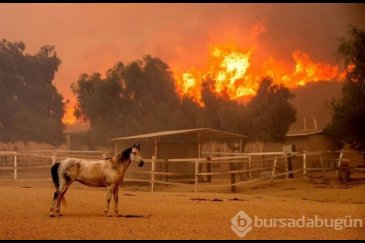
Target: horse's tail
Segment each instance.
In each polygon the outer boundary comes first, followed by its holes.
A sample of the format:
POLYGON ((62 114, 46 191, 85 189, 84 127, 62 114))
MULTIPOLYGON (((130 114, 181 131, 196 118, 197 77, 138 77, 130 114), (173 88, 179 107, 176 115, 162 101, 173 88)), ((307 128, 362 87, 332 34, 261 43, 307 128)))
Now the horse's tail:
POLYGON ((59 163, 55 163, 51 168, 51 170, 52 180, 54 185, 56 189, 58 189, 60 185, 59 182, 58 169, 60 165, 60 162, 57 162, 59 163))
MULTIPOLYGON (((60 185, 59 180, 59 178, 58 169, 60 165, 60 162, 56 163, 51 167, 52 180, 54 185, 56 189, 57 191, 60 185)), ((63 194, 61 197, 61 202, 65 205, 63 206, 67 206, 66 200, 65 199, 63 194)))

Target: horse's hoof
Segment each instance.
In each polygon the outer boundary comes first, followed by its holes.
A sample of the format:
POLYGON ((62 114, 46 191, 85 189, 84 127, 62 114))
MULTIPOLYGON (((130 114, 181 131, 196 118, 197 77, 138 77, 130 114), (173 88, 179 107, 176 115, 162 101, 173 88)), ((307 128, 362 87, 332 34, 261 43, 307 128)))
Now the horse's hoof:
POLYGON ((105 216, 109 217, 112 217, 112 214, 108 214, 105 216))
POLYGON ((55 215, 54 214, 50 214, 50 217, 55 217, 55 215))

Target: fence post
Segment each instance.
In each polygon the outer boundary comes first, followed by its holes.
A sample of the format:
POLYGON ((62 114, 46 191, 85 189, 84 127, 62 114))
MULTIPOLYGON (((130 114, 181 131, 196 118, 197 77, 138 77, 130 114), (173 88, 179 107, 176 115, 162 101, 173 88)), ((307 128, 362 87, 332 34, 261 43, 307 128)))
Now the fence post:
POLYGON ((337 169, 336 174, 336 178, 338 176, 340 167, 342 163, 343 157, 343 151, 341 148, 341 150, 338 161, 337 169))
POLYGON ((14 157, 14 178, 16 181, 18 176, 17 175, 17 161, 18 163, 17 156, 17 152, 15 152, 14 157))
POLYGON ((214 154, 214 143, 212 143, 211 146, 211 152, 210 157, 212 158, 214 154))
MULTIPOLYGON (((168 172, 168 159, 165 159, 164 162, 164 171, 167 172, 168 172)), ((165 181, 168 181, 168 174, 166 174, 165 177, 165 181)))
POLYGON ((292 174, 293 169, 292 160, 292 155, 293 154, 289 153, 287 155, 287 166, 289 174, 288 175, 289 178, 293 178, 294 176, 293 172, 292 174))
POLYGON ((156 161, 156 157, 154 154, 152 157, 151 173, 151 192, 154 192, 155 190, 155 171, 156 161))
POLYGON ((288 153, 285 153, 285 171, 286 175, 285 173, 285 179, 288 179, 289 178, 288 169, 288 153))
MULTIPOLYGON (((202 173, 203 171, 203 164, 199 163, 198 164, 198 169, 199 173, 202 173)), ((203 175, 199 175, 199 181, 203 181, 201 182, 205 181, 203 179, 203 175)))
POLYGON ((198 160, 195 160, 195 181, 194 192, 196 193, 198 189, 197 186, 198 188, 199 174, 199 165, 198 160))
MULTIPOLYGON (((212 168, 212 164, 211 163, 207 163, 207 172, 210 173, 211 173, 212 168)), ((211 178, 212 176, 213 175, 209 174, 207 176, 207 181, 210 182, 211 182, 211 178)), ((211 159, 210 157, 207 157, 207 160, 208 162, 212 160, 211 159)))
POLYGON ((324 157, 320 156, 320 162, 323 175, 324 173, 325 175, 325 168, 323 160, 323 158, 324 157))
POLYGON ((307 163, 307 158, 306 151, 303 151, 303 176, 306 177, 307 175, 307 166, 306 161, 307 163))
MULTIPOLYGON (((236 173, 230 173, 231 177, 231 191, 232 193, 236 193, 236 186, 232 184, 235 184, 236 182, 236 173)), ((235 167, 235 163, 230 163, 230 170, 231 172, 234 171, 236 166, 235 167)))
POLYGON ((248 158, 248 167, 249 173, 249 177, 252 181, 251 165, 252 167, 251 162, 251 155, 249 155, 248 158))
POLYGON ((271 176, 271 183, 273 183, 275 171, 277 162, 277 156, 275 156, 275 159, 273 164, 273 168, 271 176))

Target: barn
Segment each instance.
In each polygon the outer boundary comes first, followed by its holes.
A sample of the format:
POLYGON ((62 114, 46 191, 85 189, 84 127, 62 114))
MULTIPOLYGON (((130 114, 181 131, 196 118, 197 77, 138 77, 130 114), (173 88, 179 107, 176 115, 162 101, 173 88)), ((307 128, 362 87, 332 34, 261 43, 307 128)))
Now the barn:
POLYGON ((120 149, 129 147, 135 143, 140 143, 143 149, 144 157, 150 157, 154 156, 157 158, 201 158, 205 149, 209 149, 209 145, 213 144, 226 144, 231 152, 236 151, 243 152, 244 147, 247 142, 248 137, 240 134, 208 128, 199 128, 195 129, 177 130, 156 132, 124 137, 110 139, 114 142, 114 147, 115 153, 118 153, 120 149))
POLYGON ((289 131, 285 137, 284 143, 272 142, 267 142, 257 143, 251 142, 247 144, 245 148, 245 152, 279 152, 286 148, 291 147, 294 151, 298 152, 309 151, 333 151, 338 150, 342 147, 339 144, 322 130, 302 130, 298 131, 289 131))
MULTIPOLYGON (((192 129, 165 131, 156 132, 124 137, 110 139, 113 141, 115 153, 119 153, 123 150, 137 143, 141 144, 142 156, 147 159, 154 159, 160 161, 156 166, 156 171, 185 173, 188 176, 183 176, 178 179, 184 180, 194 175, 194 168, 193 164, 181 163, 174 162, 174 163, 169 162, 170 159, 185 158, 202 158, 211 156, 215 152, 243 152, 248 139, 246 135, 208 128, 198 128, 192 129)), ((127 174, 134 178, 148 178, 148 174, 141 177, 140 169, 135 165, 131 165, 131 169, 128 170, 127 174)), ((211 165, 207 164, 205 168, 200 167, 198 171, 211 171, 211 165)), ((148 162, 143 170, 147 172, 151 171, 151 166, 148 162)), ((170 180, 173 177, 169 176, 170 180)))

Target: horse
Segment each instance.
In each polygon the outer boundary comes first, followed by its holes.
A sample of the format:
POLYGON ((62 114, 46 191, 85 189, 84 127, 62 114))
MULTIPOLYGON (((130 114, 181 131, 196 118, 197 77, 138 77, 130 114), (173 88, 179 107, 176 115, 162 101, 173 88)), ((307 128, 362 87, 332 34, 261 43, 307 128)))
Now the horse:
POLYGON ((52 181, 56 189, 50 209, 50 217, 54 217, 56 212, 59 216, 63 216, 60 212, 61 201, 64 201, 64 196, 70 185, 75 181, 77 181, 85 185, 92 187, 106 187, 107 189, 105 214, 110 217, 112 216, 109 212, 109 205, 113 194, 114 198, 115 213, 118 217, 118 195, 119 187, 123 182, 124 175, 131 162, 136 162, 139 167, 143 167, 144 162, 140 152, 140 144, 134 144, 133 146, 126 149, 122 152, 110 158, 106 158, 103 160, 96 160, 92 161, 78 158, 68 158, 54 164, 51 168, 52 181))

